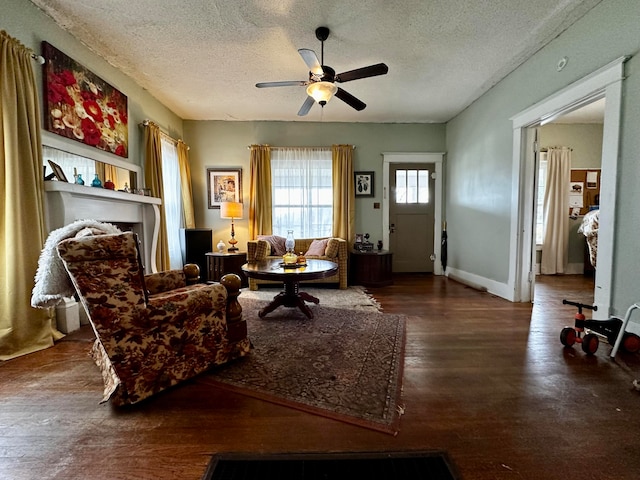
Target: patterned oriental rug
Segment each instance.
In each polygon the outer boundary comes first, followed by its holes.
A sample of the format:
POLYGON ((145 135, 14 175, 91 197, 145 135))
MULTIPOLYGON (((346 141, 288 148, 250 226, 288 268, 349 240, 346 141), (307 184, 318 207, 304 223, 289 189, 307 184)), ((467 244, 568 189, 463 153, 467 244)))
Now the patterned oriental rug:
MULTIPOLYGON (((362 290, 352 290, 350 303, 338 308, 334 307, 335 290, 323 289, 307 289, 309 293, 320 298, 320 305, 310 304, 315 319, 310 320, 296 308, 280 307, 261 320, 257 313, 268 301, 251 298, 243 292, 239 298, 253 348, 249 355, 230 364, 219 367, 199 377, 201 381, 272 402, 353 424, 396 435, 400 416, 403 409, 400 403, 405 341, 405 321, 402 316, 381 313, 362 290)), ((264 292, 271 298, 279 291, 270 289, 264 292)))

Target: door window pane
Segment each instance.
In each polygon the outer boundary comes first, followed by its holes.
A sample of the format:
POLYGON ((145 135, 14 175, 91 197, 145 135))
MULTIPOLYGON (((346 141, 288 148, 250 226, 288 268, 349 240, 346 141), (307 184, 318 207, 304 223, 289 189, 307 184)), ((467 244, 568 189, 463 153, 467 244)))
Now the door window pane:
POLYGON ((401 169, 396 170, 396 171, 396 180, 395 201, 399 204, 417 204, 415 203, 425 204, 429 202, 429 170, 409 169, 410 170, 401 169))

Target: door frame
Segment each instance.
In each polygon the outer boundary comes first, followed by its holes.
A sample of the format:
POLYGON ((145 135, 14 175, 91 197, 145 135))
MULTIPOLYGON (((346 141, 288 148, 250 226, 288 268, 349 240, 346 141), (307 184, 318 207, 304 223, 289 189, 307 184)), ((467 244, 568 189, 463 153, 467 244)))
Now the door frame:
POLYGON ((512 205, 509 279, 508 286, 513 295, 512 302, 532 302, 532 284, 535 280, 532 239, 535 220, 531 206, 535 198, 533 189, 536 173, 534 166, 528 159, 533 146, 528 130, 601 98, 606 98, 602 149, 601 186, 598 249, 598 267, 595 278, 594 304, 598 305, 598 311, 594 313, 594 319, 607 319, 610 314, 612 291, 613 240, 615 225, 615 204, 617 197, 617 175, 622 95, 622 81, 624 77, 624 63, 629 57, 623 56, 512 117, 513 131, 512 205))
POLYGON ((390 180, 389 176, 390 164, 395 163, 408 163, 435 164, 434 218, 434 275, 442 275, 441 256, 441 243, 443 212, 442 211, 443 201, 443 166, 445 153, 441 152, 424 153, 416 152, 383 152, 383 196, 382 205, 383 213, 382 234, 384 245, 389 245, 389 202, 390 180))

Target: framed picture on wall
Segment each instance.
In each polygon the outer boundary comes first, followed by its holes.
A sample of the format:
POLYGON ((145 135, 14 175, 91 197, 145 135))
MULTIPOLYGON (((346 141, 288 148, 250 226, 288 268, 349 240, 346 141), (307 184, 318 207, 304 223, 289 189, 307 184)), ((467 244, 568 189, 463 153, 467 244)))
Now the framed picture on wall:
POLYGON ((207 168, 208 209, 219 209, 222 202, 232 201, 242 203, 242 189, 241 180, 242 168, 228 168, 224 169, 212 168, 207 168))
POLYGON ((359 172, 355 172, 355 197, 374 197, 374 171, 361 171, 359 172))

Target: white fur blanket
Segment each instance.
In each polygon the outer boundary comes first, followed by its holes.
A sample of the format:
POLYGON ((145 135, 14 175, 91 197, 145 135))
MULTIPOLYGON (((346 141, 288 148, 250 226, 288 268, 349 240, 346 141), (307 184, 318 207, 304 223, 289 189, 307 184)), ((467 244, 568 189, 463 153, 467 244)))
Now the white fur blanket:
POLYGON ((104 223, 93 220, 79 220, 51 232, 48 237, 39 258, 34 287, 32 291, 31 306, 37 308, 45 308, 54 306, 62 301, 64 297, 70 297, 74 295, 75 291, 62 262, 57 253, 56 247, 62 240, 91 235, 122 233, 120 229, 109 223, 104 223))

